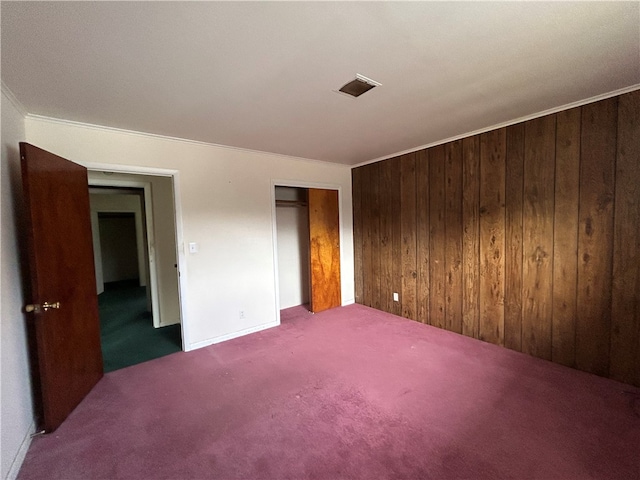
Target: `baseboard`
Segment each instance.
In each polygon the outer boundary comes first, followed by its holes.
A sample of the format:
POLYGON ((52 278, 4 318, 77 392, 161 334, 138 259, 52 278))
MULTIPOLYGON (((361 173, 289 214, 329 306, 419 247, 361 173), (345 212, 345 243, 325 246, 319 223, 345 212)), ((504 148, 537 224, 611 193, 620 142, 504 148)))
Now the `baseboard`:
POLYGON ((32 439, 32 435, 35 430, 35 421, 33 421, 28 428, 24 438, 16 455, 14 459, 7 475, 6 480, 15 480, 17 477, 25 458, 31 443, 32 439))
POLYGON ((199 342, 193 343, 189 345, 188 351, 194 350, 229 340, 246 335, 278 326, 281 324, 277 321, 272 322, 253 327, 229 334, 216 337, 199 342))

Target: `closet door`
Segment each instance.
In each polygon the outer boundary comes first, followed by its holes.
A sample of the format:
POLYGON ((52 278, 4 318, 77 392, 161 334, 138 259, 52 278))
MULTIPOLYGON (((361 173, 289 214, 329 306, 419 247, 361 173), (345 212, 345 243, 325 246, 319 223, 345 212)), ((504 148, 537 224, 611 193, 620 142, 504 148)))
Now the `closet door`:
POLYGON ((315 313, 342 305, 341 304, 339 207, 337 190, 309 189, 308 194, 310 247, 310 265, 311 281, 310 310, 315 313))

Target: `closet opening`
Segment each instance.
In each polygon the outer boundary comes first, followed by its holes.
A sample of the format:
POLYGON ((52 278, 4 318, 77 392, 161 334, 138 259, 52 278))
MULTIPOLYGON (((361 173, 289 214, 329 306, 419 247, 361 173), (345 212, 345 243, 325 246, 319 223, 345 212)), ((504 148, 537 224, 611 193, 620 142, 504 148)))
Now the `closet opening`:
POLYGON ((308 193, 306 188, 275 186, 277 243, 280 310, 301 305, 309 310, 310 286, 309 228, 308 199, 308 193))
POLYGON ((283 186, 275 186, 275 214, 278 267, 279 304, 281 309, 303 306, 313 313, 341 306, 339 190, 283 186))

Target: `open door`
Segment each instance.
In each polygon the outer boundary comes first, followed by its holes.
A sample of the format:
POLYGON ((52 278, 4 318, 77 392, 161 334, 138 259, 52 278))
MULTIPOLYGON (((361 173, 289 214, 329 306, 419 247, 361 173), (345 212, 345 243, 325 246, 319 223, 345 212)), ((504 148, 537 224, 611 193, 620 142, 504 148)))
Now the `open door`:
POLYGON ((339 213, 338 190, 308 189, 308 195, 310 250, 311 294, 310 299, 310 310, 315 313, 340 306, 341 302, 339 213))
POLYGON ((22 176, 27 216, 27 248, 30 267, 32 304, 25 307, 35 341, 33 356, 36 362, 38 384, 34 390, 39 393, 36 403, 40 411, 39 426, 47 432, 55 430, 103 376, 103 365, 100 341, 100 332, 91 231, 87 170, 81 166, 26 143, 21 143, 22 176))

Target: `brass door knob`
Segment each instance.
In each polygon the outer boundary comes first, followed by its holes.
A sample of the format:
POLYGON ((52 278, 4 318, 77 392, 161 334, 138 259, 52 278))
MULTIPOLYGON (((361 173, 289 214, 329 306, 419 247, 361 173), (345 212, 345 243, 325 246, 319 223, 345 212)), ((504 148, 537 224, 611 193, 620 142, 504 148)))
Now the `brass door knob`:
POLYGON ((30 313, 38 313, 42 310, 46 311, 50 309, 60 309, 60 302, 44 302, 42 305, 38 304, 29 304, 25 306, 25 312, 30 313))

